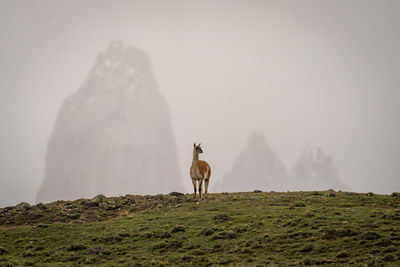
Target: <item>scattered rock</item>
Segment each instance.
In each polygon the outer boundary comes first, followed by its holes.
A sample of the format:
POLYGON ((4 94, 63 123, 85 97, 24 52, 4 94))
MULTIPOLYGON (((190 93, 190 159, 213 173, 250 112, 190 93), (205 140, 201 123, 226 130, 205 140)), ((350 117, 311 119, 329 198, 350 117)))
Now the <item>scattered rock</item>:
POLYGON ((19 203, 17 206, 16 204, 16 209, 19 211, 29 210, 31 207, 32 206, 28 203, 26 202, 23 202, 19 203))
POLYGON ((64 204, 63 208, 66 209, 72 209, 76 207, 69 202, 68 202, 64 204))
POLYGON ((390 195, 393 197, 399 197, 400 195, 400 193, 398 192, 394 192, 390 195))
POLYGON ((299 250, 299 251, 303 253, 307 253, 312 251, 314 248, 315 247, 311 244, 309 244, 304 246, 299 250))
POLYGON ((36 206, 38 209, 42 210, 46 210, 49 208, 45 207, 47 206, 42 203, 38 203, 36 206))
POLYGON ((118 203, 105 201, 101 203, 100 206, 101 207, 107 210, 114 210, 119 208, 119 205, 117 204, 118 203))
POLYGON ((153 234, 149 232, 145 232, 140 236, 143 238, 150 238, 154 235, 153 234))
POLYGON ((170 233, 166 232, 159 232, 161 233, 157 233, 153 236, 160 238, 169 238, 171 237, 170 233))
POLYGON ((94 207, 98 207, 99 205, 99 203, 92 201, 87 201, 85 200, 81 202, 81 206, 82 205, 86 208, 94 207))
POLYGON ((128 199, 124 199, 121 203, 123 205, 129 205, 127 206, 135 205, 136 203, 135 199, 129 198, 128 199))
POLYGON ((176 225, 176 227, 175 225, 171 231, 172 233, 179 232, 183 232, 185 231, 185 227, 180 225, 176 225))
POLYGON ((361 235, 361 239, 368 240, 374 240, 378 239, 382 237, 379 233, 371 231, 367 231, 369 232, 366 232, 361 235))
POLYGON ((67 246, 67 251, 76 251, 86 249, 86 246, 81 244, 71 244, 68 248, 67 246))
POLYGON ((365 195, 368 196, 373 196, 375 194, 373 192, 369 192, 365 195))
POLYGON ((257 193, 262 193, 264 191, 260 190, 255 190, 252 192, 257 193))
POLYGON ((182 205, 184 204, 178 204, 174 207, 177 208, 184 206, 182 205))
POLYGON ((241 233, 245 232, 249 230, 248 226, 244 225, 242 225, 238 226, 234 227, 234 228, 233 230, 237 233, 241 233))
POLYGON ((332 192, 328 192, 330 193, 326 193, 325 196, 328 197, 336 197, 336 194, 332 192))
POLYGON ((102 194, 100 194, 91 199, 92 201, 100 204, 101 203, 105 201, 106 201, 106 197, 102 194))
POLYGON ((357 234, 358 233, 349 228, 340 228, 326 227, 320 231, 322 235, 322 238, 326 240, 331 240, 344 237, 353 236, 357 234))
POLYGON ((394 261, 395 259, 395 257, 391 254, 387 254, 384 258, 383 256, 383 260, 386 261, 394 261))
POLYGON ((171 196, 182 197, 185 195, 183 193, 177 192, 172 192, 168 194, 171 196))
POLYGON ((41 223, 40 222, 37 226, 37 228, 48 228, 49 226, 49 225, 41 223))
POLYGON ((16 207, 10 206, 3 208, 3 212, 7 212, 12 210, 16 207))
POLYGON ((168 243, 167 247, 172 248, 178 248, 182 247, 183 243, 182 241, 178 240, 172 240, 172 241, 168 243))
POLYGON ((200 232, 202 235, 209 236, 214 234, 214 230, 213 229, 205 228, 200 232))
POLYGON ((338 253, 336 257, 339 258, 344 258, 349 256, 349 254, 347 252, 343 251, 342 251, 338 253))
POLYGON ((68 217, 72 219, 78 219, 81 215, 82 214, 76 213, 68 213, 67 216, 68 217))
POLYGON ((317 191, 314 191, 310 194, 316 196, 323 195, 321 193, 317 191))
POLYGON ((108 255, 111 253, 103 246, 94 246, 96 247, 91 247, 86 250, 86 254, 91 255, 108 255))
POLYGON ((7 252, 7 251, 4 247, 0 247, 0 255, 8 253, 7 252))
POLYGON ((214 216, 214 220, 220 221, 224 221, 231 220, 231 217, 226 214, 218 214, 214 216))
POLYGON ((128 237, 131 235, 128 233, 122 232, 124 233, 121 233, 117 234, 121 237, 128 237))
POLYGON ((34 255, 34 254, 31 250, 27 250, 22 253, 22 257, 27 258, 33 257, 34 255))
POLYGON ((299 202, 294 203, 294 206, 297 207, 304 207, 307 205, 303 202, 297 201, 299 202))
POLYGON ((216 234, 211 238, 215 240, 218 239, 233 239, 237 237, 237 234, 233 231, 229 230, 231 231, 224 231, 216 234))

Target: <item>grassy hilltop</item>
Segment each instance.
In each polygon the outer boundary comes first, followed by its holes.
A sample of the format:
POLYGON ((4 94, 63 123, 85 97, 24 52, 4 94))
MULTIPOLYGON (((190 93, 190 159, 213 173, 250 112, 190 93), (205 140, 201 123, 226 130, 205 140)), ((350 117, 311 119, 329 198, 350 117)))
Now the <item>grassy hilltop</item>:
POLYGON ((311 265, 400 266, 400 196, 396 193, 389 195, 361 194, 345 192, 324 191, 320 192, 291 192, 285 193, 267 192, 209 194, 208 200, 194 201, 192 195, 176 196, 167 195, 145 196, 129 195, 117 198, 106 198, 101 195, 91 200, 60 201, 32 206, 25 204, 0 209, 0 266, 73 266, 86 265, 115 266, 184 265, 215 266, 219 265, 242 266, 262 266, 311 265))

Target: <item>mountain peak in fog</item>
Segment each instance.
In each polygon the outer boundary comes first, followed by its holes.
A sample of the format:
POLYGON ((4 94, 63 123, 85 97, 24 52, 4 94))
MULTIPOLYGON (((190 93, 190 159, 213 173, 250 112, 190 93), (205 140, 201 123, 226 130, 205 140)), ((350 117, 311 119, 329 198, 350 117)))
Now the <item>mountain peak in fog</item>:
POLYGON ((250 136, 244 148, 240 153, 229 172, 224 177, 218 188, 219 191, 251 191, 256 189, 267 190, 267 191, 274 190, 283 191, 292 190, 296 191, 303 190, 324 190, 332 188, 335 189, 348 189, 348 187, 341 182, 341 178, 332 158, 328 155, 319 147, 309 145, 303 150, 299 159, 295 165, 292 173, 288 173, 284 164, 279 158, 277 153, 269 147, 266 141, 264 131, 256 130, 250 136))
POLYGON ((59 199, 69 199, 92 196, 99 193, 110 195, 163 193, 173 190, 183 190, 180 176, 175 141, 172 130, 167 103, 159 91, 153 74, 149 56, 143 51, 133 47, 126 47, 119 41, 112 41, 104 52, 99 54, 86 80, 77 92, 65 100, 57 117, 56 124, 48 144, 45 176, 38 195, 38 201, 49 201, 59 199))
POLYGON ((260 130, 257 130, 252 133, 247 142, 246 145, 234 162, 232 168, 224 177, 222 183, 218 189, 222 191, 251 191, 257 189, 265 190, 269 188, 274 188, 281 178, 287 176, 286 170, 284 165, 279 158, 276 152, 271 149, 267 144, 264 132, 260 130))
POLYGON ((341 177, 333 159, 323 151, 319 146, 307 145, 303 150, 298 161, 293 168, 294 176, 297 186, 297 188, 305 190, 325 190, 323 189, 349 190, 349 187, 341 181, 341 177))

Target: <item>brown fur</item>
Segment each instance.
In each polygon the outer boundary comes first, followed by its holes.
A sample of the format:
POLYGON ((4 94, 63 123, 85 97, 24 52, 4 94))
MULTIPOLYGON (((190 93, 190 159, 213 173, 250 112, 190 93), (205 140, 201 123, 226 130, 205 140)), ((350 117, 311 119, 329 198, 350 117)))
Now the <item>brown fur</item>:
MULTIPOLYGON (((198 162, 198 172, 201 177, 206 180, 210 180, 209 179, 211 175, 211 169, 209 165, 206 161, 200 160, 198 162), (208 166, 208 177, 205 177, 206 171, 208 166)), ((190 171, 191 178, 193 175, 193 166, 191 166, 190 171)))

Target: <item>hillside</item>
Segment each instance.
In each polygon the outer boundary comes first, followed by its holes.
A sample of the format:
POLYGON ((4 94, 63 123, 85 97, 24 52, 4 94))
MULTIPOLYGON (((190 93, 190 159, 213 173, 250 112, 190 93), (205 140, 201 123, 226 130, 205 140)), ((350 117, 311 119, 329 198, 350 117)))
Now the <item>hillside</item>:
POLYGON ((362 194, 346 192, 317 191, 311 192, 290 192, 284 193, 266 192, 210 194, 208 200, 197 202, 189 195, 126 196, 111 198, 100 196, 90 200, 60 201, 32 206, 23 203, 14 207, 0 208, 0 266, 75 266, 79 265, 128 266, 198 265, 203 266, 230 265, 260 266, 271 265, 352 265, 358 266, 371 265, 400 265, 400 197, 397 192, 390 195, 362 194))

